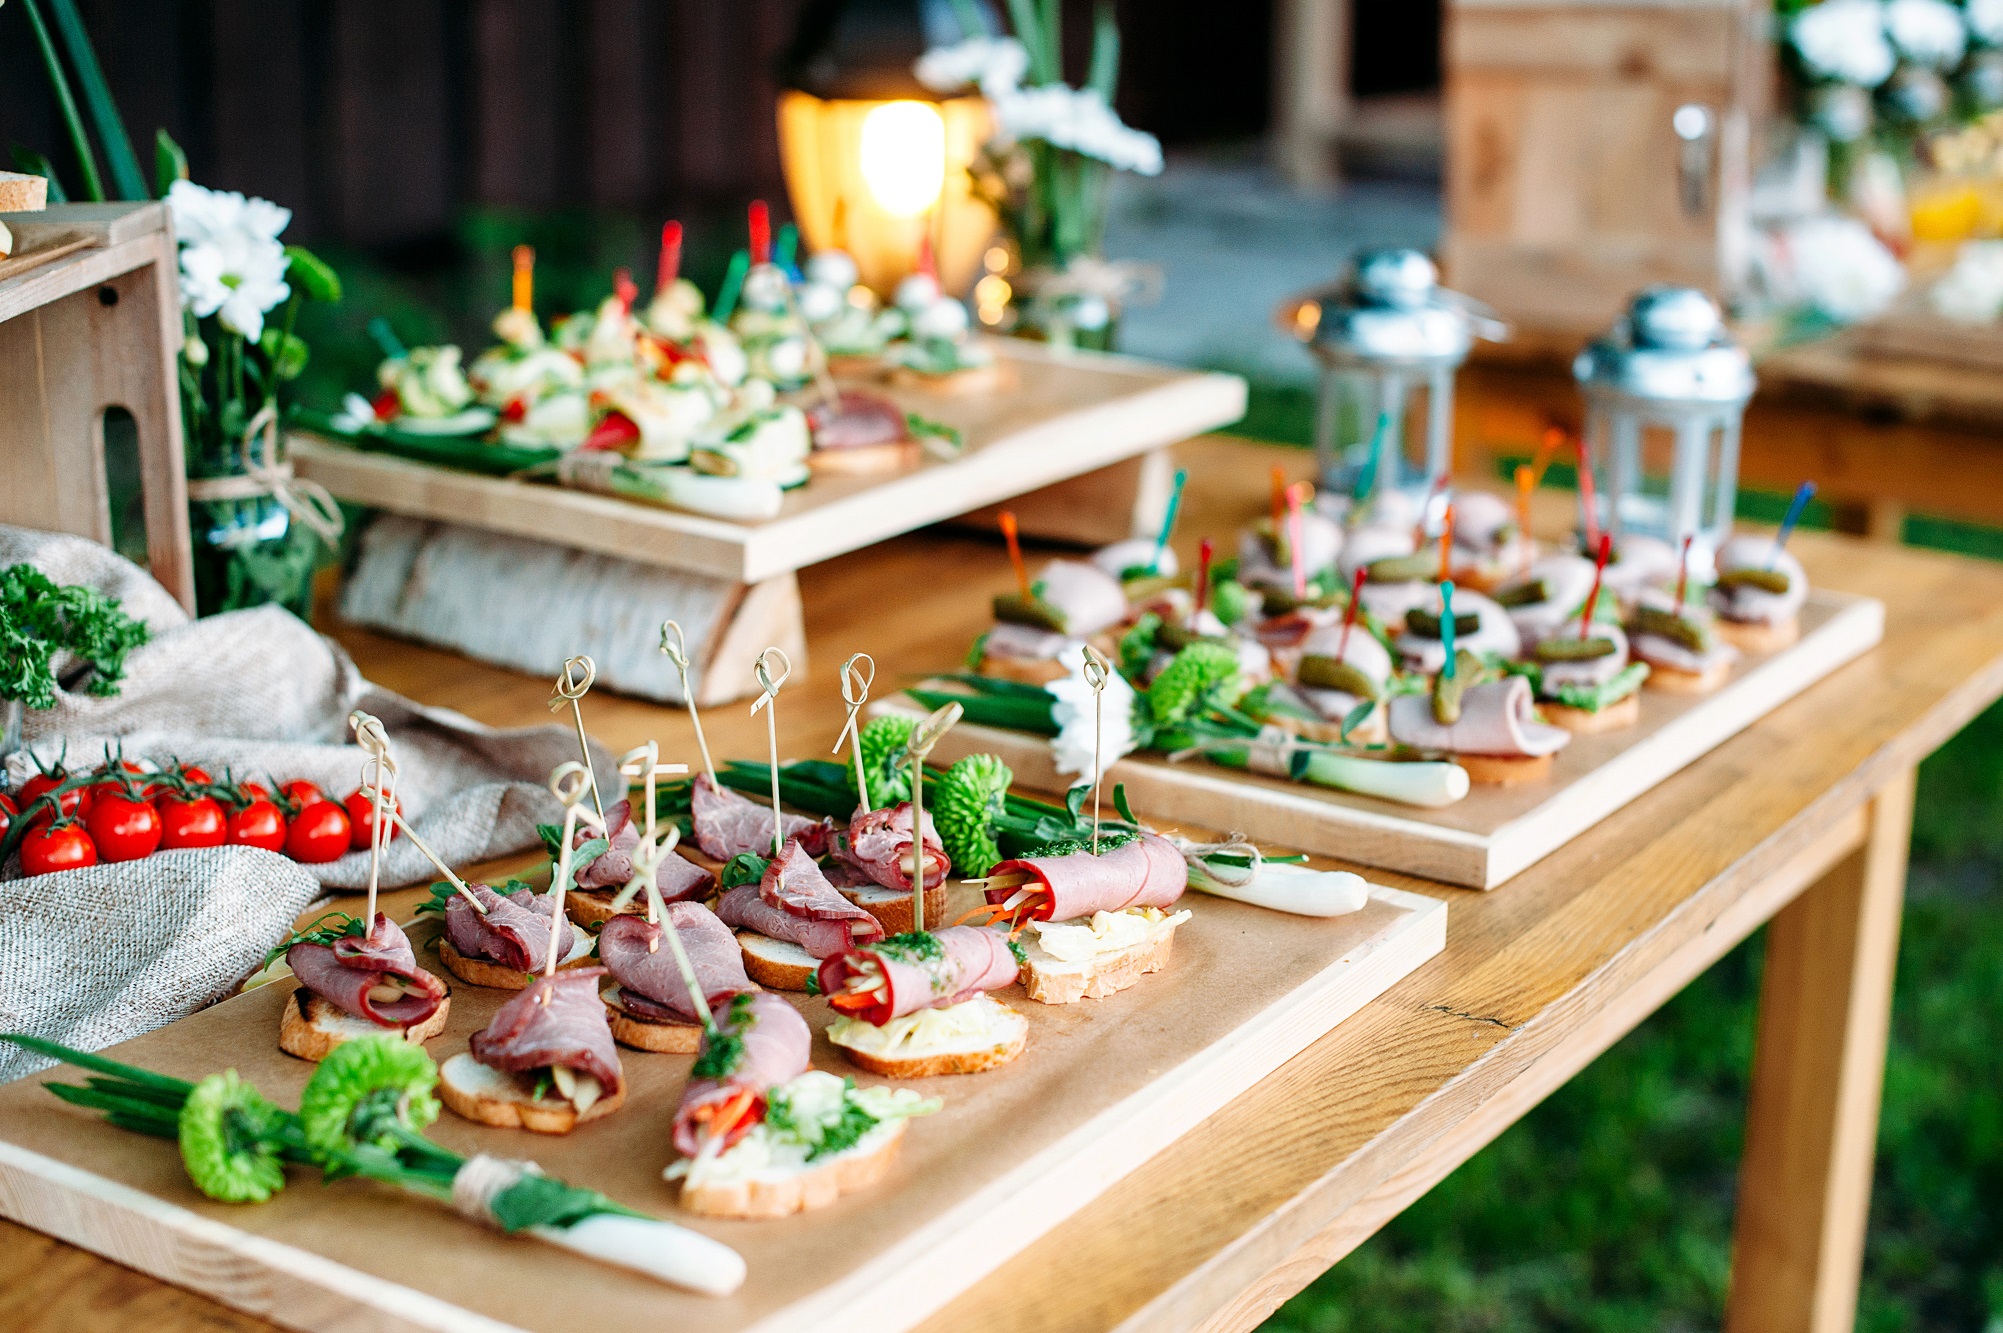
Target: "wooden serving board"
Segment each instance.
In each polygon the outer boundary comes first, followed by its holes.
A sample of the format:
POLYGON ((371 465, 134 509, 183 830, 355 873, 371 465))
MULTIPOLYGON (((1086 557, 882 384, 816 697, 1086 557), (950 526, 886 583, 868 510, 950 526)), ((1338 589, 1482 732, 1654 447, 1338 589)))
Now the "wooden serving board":
MULTIPOLYGON (((1621 731, 1573 737, 1545 781, 1505 787, 1476 785, 1464 801, 1432 811, 1196 761, 1172 763, 1155 755, 1132 755, 1109 768, 1107 782, 1125 784, 1132 804, 1163 820, 1241 831, 1256 842, 1305 850, 1475 888, 1495 888, 1877 643, 1883 634, 1884 605, 1873 599, 1815 589, 1801 615, 1802 636, 1797 643, 1773 655, 1743 658, 1726 685, 1708 696, 1690 697, 1644 689, 1639 724, 1621 731)), ((963 722, 947 733, 934 754, 942 764, 977 751, 998 754, 1026 787, 1056 792, 1071 781, 1056 772, 1046 738, 963 722)), ((902 698, 876 708, 920 717, 923 712, 902 698)))
MULTIPOLYGON (((886 475, 818 472, 807 485, 788 494, 779 517, 761 523, 720 519, 549 484, 451 470, 305 435, 292 437, 292 457, 300 471, 344 499, 417 518, 445 521, 748 583, 763 581, 906 532, 1091 473, 1237 420, 1245 408, 1246 382, 1233 375, 1190 372, 1119 356, 1058 350, 1010 339, 990 339, 1002 376, 994 389, 959 393, 871 383, 906 410, 961 430, 967 447, 949 462, 932 459, 886 475)), ((1115 533, 1097 529, 1078 538, 1095 542, 1128 535, 1129 519, 1122 514, 1115 533)))
MULTIPOLYGON (((940 1114, 912 1122, 888 1179, 821 1211, 770 1223, 714 1222, 681 1214, 659 1172, 673 1157, 668 1133, 691 1058, 621 1051, 630 1091, 624 1109, 563 1139, 478 1127, 445 1112, 430 1134, 456 1150, 533 1158, 557 1176, 716 1236, 745 1255, 750 1278, 733 1298, 709 1299, 462 1221, 443 1208, 355 1180, 323 1189, 306 1171, 267 1205, 231 1206, 204 1200, 186 1180, 173 1145, 120 1131, 54 1100, 37 1085, 78 1075, 61 1069, 0 1088, 0 1214, 296 1329, 564 1333, 737 1333, 741 1330, 879 1333, 908 1327, 940 1307, 1444 948, 1446 903, 1380 886, 1361 912, 1327 921, 1288 916, 1192 892, 1169 968, 1113 998, 1067 1006, 1035 1005, 1013 988, 997 994, 1031 1019, 1026 1054, 998 1071, 908 1084, 946 1101, 940 1114)), ((276 1021, 293 983, 266 986, 110 1050, 111 1056, 191 1079, 231 1066, 282 1105, 294 1105, 310 1068, 275 1049, 276 1021)), ((461 1050, 507 996, 455 982, 449 1029, 427 1047, 440 1061, 461 1050)), ((831 1017, 825 1001, 801 996, 820 1068, 856 1073, 820 1033, 831 1017)))

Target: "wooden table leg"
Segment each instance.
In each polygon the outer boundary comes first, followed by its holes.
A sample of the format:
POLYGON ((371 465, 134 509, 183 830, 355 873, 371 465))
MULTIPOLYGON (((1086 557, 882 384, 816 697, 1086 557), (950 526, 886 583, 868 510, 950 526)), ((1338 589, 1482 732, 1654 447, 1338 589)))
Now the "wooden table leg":
POLYGON ((1914 774, 1910 771, 1875 797, 1865 843, 1775 917, 1769 928, 1745 1151, 1741 1169, 1726 1331, 1730 1333, 1847 1333, 1853 1326, 1866 1223, 1911 823, 1914 774))

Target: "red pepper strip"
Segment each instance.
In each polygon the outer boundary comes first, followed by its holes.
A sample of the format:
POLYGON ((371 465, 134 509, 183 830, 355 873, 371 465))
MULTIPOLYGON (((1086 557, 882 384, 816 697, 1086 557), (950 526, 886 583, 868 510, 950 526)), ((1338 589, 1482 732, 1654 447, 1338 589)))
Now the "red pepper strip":
POLYGON ((615 410, 606 414, 582 443, 581 448, 588 450, 618 450, 640 439, 640 428, 624 413, 615 410))
POLYGON ((518 423, 524 420, 528 414, 529 406, 526 396, 517 395, 506 402, 501 413, 501 419, 511 423, 518 423))
POLYGON ((879 1002, 866 992, 850 992, 842 991, 829 997, 830 1006, 844 1013, 852 1013, 869 1008, 879 1002))
POLYGON ((400 396, 393 390, 385 390, 371 402, 371 409, 378 419, 387 421, 401 414, 400 396))

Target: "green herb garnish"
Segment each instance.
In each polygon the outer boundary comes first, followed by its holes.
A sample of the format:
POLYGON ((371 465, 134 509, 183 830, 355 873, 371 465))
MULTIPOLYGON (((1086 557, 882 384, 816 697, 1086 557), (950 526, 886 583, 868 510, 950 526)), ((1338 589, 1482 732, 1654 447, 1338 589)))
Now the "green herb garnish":
POLYGON ((754 853, 746 852, 733 857, 722 867, 719 877, 720 890, 726 891, 744 884, 756 884, 761 882, 768 866, 768 861, 754 853))
POLYGON ((91 676, 84 689, 93 696, 117 695, 129 652, 149 641, 148 626, 124 613, 116 599, 84 587, 58 585, 31 565, 22 562, 0 572, 0 698, 18 700, 30 709, 43 710, 57 706, 57 683, 52 664, 55 653, 67 652, 89 667, 91 676))
POLYGON ((332 946, 338 939, 367 936, 368 924, 346 912, 332 911, 318 918, 301 931, 290 936, 266 953, 259 970, 269 967, 295 944, 316 943, 332 946))

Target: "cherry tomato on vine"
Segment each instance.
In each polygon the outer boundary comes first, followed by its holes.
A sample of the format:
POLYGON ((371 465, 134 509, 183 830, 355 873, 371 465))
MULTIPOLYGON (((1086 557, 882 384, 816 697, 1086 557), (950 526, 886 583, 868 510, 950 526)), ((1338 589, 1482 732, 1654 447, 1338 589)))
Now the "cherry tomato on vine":
POLYGON ((292 859, 306 863, 321 863, 336 859, 350 850, 351 829, 349 819, 342 807, 322 798, 305 806, 291 822, 286 838, 285 851, 292 859))
MULTIPOLYGON (((344 806, 351 825, 351 847, 355 850, 367 850, 370 845, 375 816, 374 802, 359 789, 345 797, 344 806)), ((394 820, 390 820, 386 829, 385 844, 399 836, 399 831, 394 820)), ((400 801, 392 803, 397 814, 402 815, 402 807, 400 801)))
MULTIPOLYGON (((65 781, 68 775, 58 770, 53 773, 39 773, 25 781, 17 796, 20 809, 26 809, 65 781)), ((55 798, 61 813, 65 815, 75 815, 83 799, 83 789, 76 789, 55 798)), ((31 827, 46 827, 54 816, 45 808, 30 819, 31 827)))
POLYGON ((175 763, 170 770, 171 774, 179 777, 183 783, 192 786, 205 786, 212 785, 213 779, 207 771, 198 766, 175 763))
POLYGON ((229 817, 218 802, 207 796, 186 799, 170 794, 163 794, 156 803, 160 814, 163 834, 161 844, 162 850, 222 846, 228 838, 229 817))
POLYGON ((321 788, 315 783, 305 780, 297 780, 284 784, 281 790, 284 797, 302 811, 317 802, 325 801, 327 797, 321 788))
POLYGON ((4 838, 8 832, 14 819, 19 813, 19 808, 11 797, 0 792, 0 838, 4 838))
POLYGON ((243 802, 247 803, 259 800, 271 800, 271 790, 262 784, 255 782, 245 782, 236 785, 234 791, 243 802))
POLYGON ((72 821, 35 829, 23 839, 20 849, 23 870, 26 875, 33 876, 95 865, 99 860, 96 846, 82 827, 72 821))
POLYGON ((228 841, 232 844, 255 846, 276 852, 285 850, 288 823, 276 804, 266 798, 258 798, 251 801, 230 817, 228 828, 228 841))
POLYGON ((86 827, 102 861, 117 863, 141 859, 157 851, 162 839, 162 820, 159 811, 145 801, 115 790, 106 790, 91 806, 85 821, 86 827))

